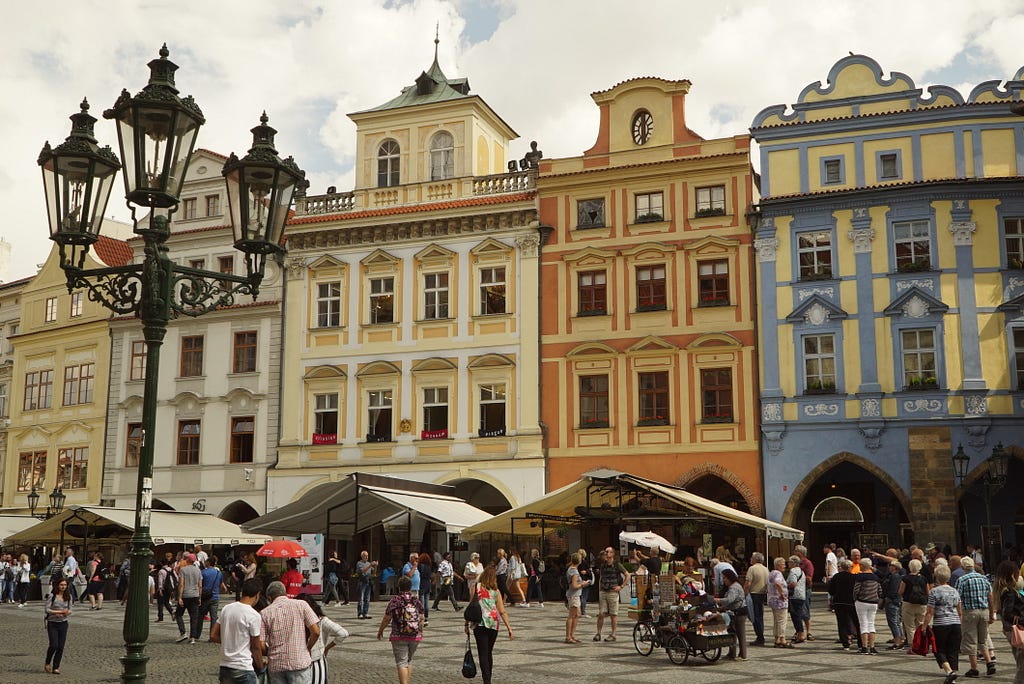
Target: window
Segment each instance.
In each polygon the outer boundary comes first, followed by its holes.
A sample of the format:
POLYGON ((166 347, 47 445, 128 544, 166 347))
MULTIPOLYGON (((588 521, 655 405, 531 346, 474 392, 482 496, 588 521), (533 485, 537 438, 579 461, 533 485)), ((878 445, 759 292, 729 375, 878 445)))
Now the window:
POLYGON ((701 369, 702 423, 727 423, 733 421, 732 382, 730 369, 701 369))
POLYGON ((1020 390, 1024 390, 1024 328, 1014 328, 1012 333, 1015 361, 1016 389, 1020 390))
POLYGON ((721 306, 729 304, 729 269, 727 260, 715 260, 713 261, 702 261, 698 263, 698 282, 699 306, 721 306))
POLYGON ((189 267, 196 269, 205 269, 205 263, 206 265, 205 259, 189 259, 189 267))
POLYGON ((199 465, 200 436, 200 429, 201 425, 199 420, 184 420, 178 422, 177 465, 199 465))
POLYGON ((449 315, 449 287, 449 273, 431 273, 424 276, 424 319, 447 319, 449 315))
POLYGON ((442 131, 434 135, 430 143, 430 177, 432 181, 448 179, 454 177, 454 139, 450 133, 442 131))
POLYGON ((725 187, 722 185, 696 189, 696 217, 715 216, 726 214, 725 195, 725 187))
POLYGON ((1004 232, 1005 248, 1008 268, 1015 269, 1024 269, 1024 218, 1008 218, 1004 220, 1004 232))
POLYGON ((594 375, 592 376, 580 376, 579 381, 579 396, 580 428, 602 428, 609 427, 609 408, 608 375, 594 375))
POLYGON ((65 367, 64 380, 64 406, 71 406, 93 402, 94 380, 94 363, 87 363, 76 366, 65 367))
POLYGON ((26 372, 25 380, 24 407, 25 411, 51 408, 52 396, 53 370, 26 372))
POLYGON ((146 342, 142 340, 137 340, 131 342, 130 363, 130 380, 134 381, 143 380, 146 372, 147 354, 146 342))
POLYGON ((493 437, 506 435, 506 388, 504 384, 487 384, 480 386, 480 427, 478 433, 479 437, 493 437))
POLYGON ((878 159, 878 171, 880 179, 896 179, 900 177, 899 160, 899 155, 894 152, 888 152, 884 153, 880 153, 878 159))
POLYGON ((647 372, 638 374, 638 391, 639 403, 638 426, 669 425, 669 390, 668 385, 669 377, 667 372, 647 372))
POLYGON ((338 410, 339 402, 337 393, 314 394, 314 423, 313 444, 337 444, 338 422, 338 410))
POLYGON ((256 371, 257 347, 257 331, 245 331, 234 333, 233 368, 233 373, 251 373, 256 371))
POLYGON ((603 197, 597 199, 579 200, 577 204, 577 228, 581 229, 603 227, 605 226, 605 201, 603 197))
POLYGON ((205 198, 206 212, 206 216, 215 216, 220 215, 220 199, 219 195, 207 195, 205 198))
POLYGON ((183 199, 183 219, 192 219, 196 218, 196 207, 197 203, 195 198, 183 199))
POLYGON ((394 323, 394 277, 370 279, 370 324, 394 323))
POLYGON ((19 465, 17 487, 17 491, 29 491, 34 488, 39 491, 44 490, 47 451, 35 451, 33 452, 20 452, 19 457, 19 465))
POLYGON ((506 313, 506 298, 505 267, 492 267, 480 269, 480 279, 481 315, 500 314, 506 313))
POLYGON ((632 121, 631 128, 632 135, 634 142, 638 145, 642 145, 649 141, 652 134, 654 125, 652 116, 647 110, 639 110, 634 116, 632 121))
POLYGON ((606 271, 590 271, 578 273, 579 316, 602 315, 607 314, 606 271))
POLYGON ((375 390, 368 393, 368 429, 367 442, 392 442, 392 390, 375 390))
POLYGON ((254 416, 232 417, 231 426, 230 463, 252 463, 254 459, 254 416))
POLYGON ((13 324, 11 327, 10 332, 8 336, 8 341, 9 343, 7 348, 6 353, 11 354, 14 352, 14 347, 13 343, 10 338, 17 336, 20 332, 20 324, 13 324))
POLYGON ((803 356, 805 393, 810 394, 835 392, 836 387, 835 338, 831 333, 821 335, 808 335, 803 337, 803 356))
POLYGON ((0 383, 0 418, 6 418, 9 416, 8 399, 8 385, 5 383, 0 383))
POLYGON ((75 447, 73 448, 63 448, 58 451, 58 461, 57 486, 63 489, 81 489, 87 487, 88 447, 75 447))
POLYGON ((378 156, 377 187, 392 187, 400 184, 400 148, 398 143, 393 140, 386 140, 380 146, 378 150, 378 156))
POLYGON ((317 328, 340 327, 341 303, 341 282, 328 282, 317 284, 317 328))
POLYGON ((937 388, 935 330, 930 328, 902 330, 900 334, 903 370, 904 388, 912 390, 937 388))
POLYGON ((664 216, 663 209, 663 192, 655 192, 653 193, 639 193, 635 195, 635 223, 640 223, 658 221, 662 221, 664 216))
POLYGON ((218 273, 230 275, 233 274, 234 268, 234 256, 220 256, 218 259, 218 273))
POLYGON ((423 429, 421 433, 421 439, 448 439, 448 390, 445 386, 436 388, 423 388, 423 429))
POLYGON ((842 159, 826 159, 822 161, 822 184, 837 184, 843 182, 842 159))
POLYGON ((76 291, 71 293, 70 304, 70 309, 69 313, 72 318, 81 316, 83 312, 84 298, 82 291, 76 291))
POLYGON ((57 297, 51 297, 46 299, 45 304, 45 313, 44 322, 53 322, 57 320, 57 297))
POLYGON ((138 467, 139 461, 144 440, 144 433, 142 423, 137 422, 128 424, 125 451, 125 457, 124 466, 127 468, 133 468, 138 467))
POLYGON ((666 306, 666 291, 665 268, 662 264, 657 266, 640 267, 636 269, 637 304, 637 311, 665 310, 666 306))
POLYGON ((930 223, 926 221, 908 221, 893 223, 894 241, 897 270, 901 272, 910 272, 925 271, 931 269, 930 254, 930 223))
POLYGON ((832 278, 832 268, 831 231, 813 231, 797 233, 797 254, 799 265, 799 275, 801 280, 812 280, 832 278))
POLYGON ((204 340, 204 336, 183 336, 181 342, 180 377, 195 377, 202 376, 203 372, 203 360, 204 340))

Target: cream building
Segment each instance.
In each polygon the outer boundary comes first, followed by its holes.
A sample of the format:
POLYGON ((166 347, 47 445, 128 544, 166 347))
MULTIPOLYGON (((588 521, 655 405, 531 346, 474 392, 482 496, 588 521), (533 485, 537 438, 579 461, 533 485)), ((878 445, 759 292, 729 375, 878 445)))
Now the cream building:
MULTIPOLYGON (((153 487, 154 508, 207 512, 239 524, 265 512, 266 471, 274 459, 278 430, 282 271, 279 265, 269 260, 257 302, 248 296, 236 298, 234 305, 194 318, 183 316, 170 321, 161 351, 153 487)), ((132 316, 111 320, 111 398, 107 416, 106 457, 102 499, 109 505, 134 507, 137 487, 146 352, 141 323, 132 316)), ((192 157, 168 244, 170 256, 180 265, 242 275, 246 272, 243 255, 234 249, 225 186, 221 171, 226 157, 201 148, 192 157)), ((142 262, 142 239, 129 239, 135 263, 142 262)))
POLYGON ((435 62, 393 101, 349 116, 357 125, 356 183, 353 192, 334 192, 297 200, 296 215, 289 225, 281 439, 276 467, 268 473, 268 510, 287 504, 316 485, 360 470, 455 486, 458 494, 480 508, 496 512, 540 497, 546 486, 538 403, 538 261, 541 239, 537 221, 534 171, 507 160, 509 143, 517 134, 461 79, 448 79, 439 67, 435 62))

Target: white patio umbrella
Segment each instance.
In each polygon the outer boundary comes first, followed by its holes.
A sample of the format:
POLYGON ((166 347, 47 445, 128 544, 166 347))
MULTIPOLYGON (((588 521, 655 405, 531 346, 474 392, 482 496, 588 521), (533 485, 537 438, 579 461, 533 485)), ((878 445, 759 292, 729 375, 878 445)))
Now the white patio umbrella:
POLYGON ((674 554, 676 550, 676 546, 667 541, 666 539, 652 531, 628 532, 620 532, 619 539, 647 548, 654 547, 658 547, 661 551, 674 554))

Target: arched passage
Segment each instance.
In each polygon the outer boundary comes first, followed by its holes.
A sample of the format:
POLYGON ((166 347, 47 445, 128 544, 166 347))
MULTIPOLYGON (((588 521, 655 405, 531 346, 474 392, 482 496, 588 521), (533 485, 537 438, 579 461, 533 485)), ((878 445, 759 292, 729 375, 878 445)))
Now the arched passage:
POLYGON ((470 504, 493 515, 499 514, 512 508, 511 504, 497 488, 486 482, 475 479, 463 479, 444 483, 451 485, 455 488, 455 495, 463 499, 470 504))
POLYGON ((908 511, 909 505, 904 493, 890 476, 865 459, 852 454, 837 454, 813 470, 796 488, 783 515, 783 523, 805 530, 805 544, 814 557, 826 543, 835 543, 846 550, 867 545, 873 549, 883 551, 890 546, 902 547, 911 543, 908 511))
POLYGON ((171 511, 176 510, 171 506, 161 500, 154 498, 152 501, 151 510, 162 510, 171 511))
POLYGON ((751 488, 733 472, 716 463, 707 462, 693 468, 676 480, 676 485, 703 497, 732 505, 734 502, 736 508, 759 516, 763 515, 763 510, 757 497, 751 488))
POLYGON ((236 500, 224 508, 217 517, 222 519, 239 525, 255 518, 259 516, 258 512, 247 502, 240 500, 236 500))
MULTIPOLYGON (((1024 482, 1024 448, 1012 445, 1005 448, 1008 458, 1005 485, 991 492, 988 511, 986 511, 984 477, 987 471, 987 462, 980 462, 966 477, 962 487, 957 489, 960 529, 963 544, 970 544, 984 549, 987 562, 994 562, 995 558, 1005 553, 1007 546, 1024 547, 1024 501, 1021 497, 1019 483, 1024 482), (990 513, 992 527, 988 529, 988 517, 990 513)), ((990 454, 990 449, 982 454, 987 458, 990 454)))

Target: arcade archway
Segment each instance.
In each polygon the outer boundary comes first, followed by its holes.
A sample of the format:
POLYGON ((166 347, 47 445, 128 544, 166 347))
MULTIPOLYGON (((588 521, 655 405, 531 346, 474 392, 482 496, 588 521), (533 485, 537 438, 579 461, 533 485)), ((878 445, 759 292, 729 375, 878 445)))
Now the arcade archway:
POLYGON ((511 504, 505 496, 494 486, 486 482, 475 479, 464 479, 444 483, 454 487, 456 496, 463 499, 469 504, 487 512, 492 515, 496 515, 512 508, 511 504))
POLYGON ((247 502, 240 500, 236 500, 224 508, 220 513, 218 517, 239 525, 254 519, 259 516, 258 512, 247 502))

